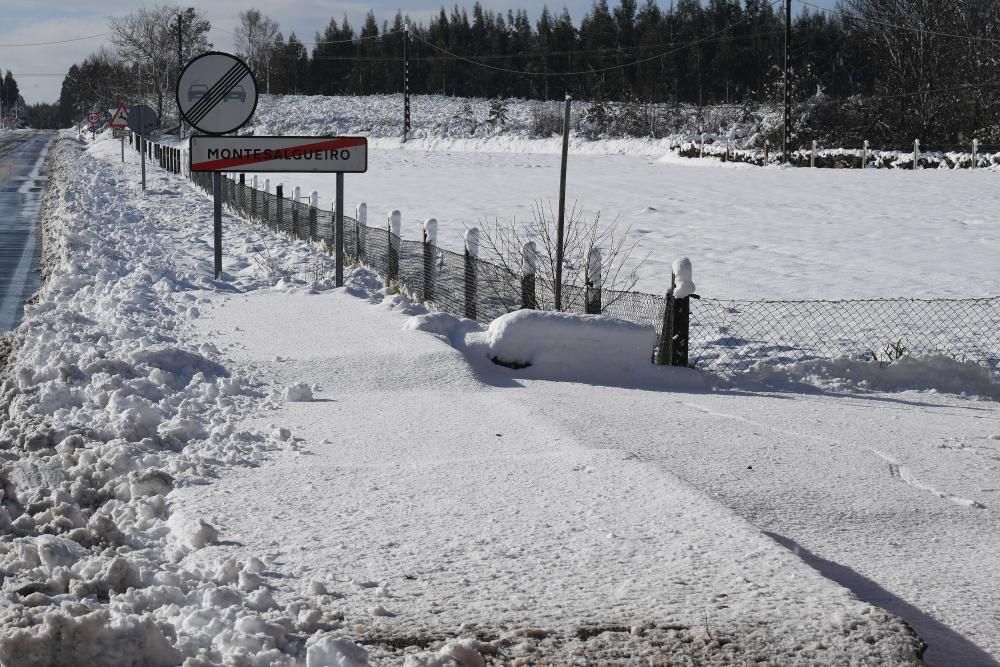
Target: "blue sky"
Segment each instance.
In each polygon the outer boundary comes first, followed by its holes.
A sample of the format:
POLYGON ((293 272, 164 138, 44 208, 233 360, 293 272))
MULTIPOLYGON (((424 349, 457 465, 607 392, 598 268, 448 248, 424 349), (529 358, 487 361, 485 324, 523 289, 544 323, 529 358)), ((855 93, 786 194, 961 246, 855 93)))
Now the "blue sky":
MULTIPOLYGON (((70 39, 107 32, 108 18, 126 13, 139 5, 119 0, 4 0, 0 30, 0 68, 13 71, 27 103, 55 101, 58 97, 63 75, 74 62, 78 62, 107 42, 106 36, 61 44, 30 46, 13 46, 70 39)), ((418 20, 436 13, 442 4, 450 8, 457 0, 411 0, 368 3, 357 1, 332 3, 327 0, 260 0, 254 3, 243 0, 188 0, 177 4, 198 7, 216 28, 209 36, 216 49, 233 50, 233 35, 239 12, 249 7, 256 7, 276 21, 286 38, 293 30, 302 41, 310 41, 318 30, 324 29, 332 15, 339 21, 345 14, 357 30, 370 7, 380 19, 391 18, 398 9, 418 20)), ((480 0, 484 7, 496 10, 524 8, 534 20, 545 3, 553 10, 559 10, 565 4, 576 22, 581 18, 592 4, 592 0, 569 0, 565 2, 540 0, 480 0)), ((808 0, 812 4, 832 8, 837 0, 808 0)), ((797 1, 792 4, 794 12, 802 11, 797 1)), ((661 7, 669 7, 669 0, 659 0, 661 7)), ((457 4, 471 8, 474 0, 457 4)))

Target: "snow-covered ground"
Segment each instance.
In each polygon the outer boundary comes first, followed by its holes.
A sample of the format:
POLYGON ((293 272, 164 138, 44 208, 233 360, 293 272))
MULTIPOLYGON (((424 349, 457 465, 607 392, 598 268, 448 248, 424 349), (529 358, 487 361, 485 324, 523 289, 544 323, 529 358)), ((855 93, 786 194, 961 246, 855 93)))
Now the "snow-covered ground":
MULTIPOLYGON (((48 281, 19 329, 0 346, 0 482, 2 489, 0 664, 364 664, 461 665, 666 659, 682 663, 911 664, 920 648, 900 616, 930 644, 925 659, 931 665, 995 665, 1000 653, 1000 570, 988 554, 1000 552, 1000 451, 994 378, 944 359, 912 359, 889 367, 840 361, 805 364, 732 381, 695 371, 651 367, 641 362, 651 332, 639 326, 531 314, 507 317, 486 328, 410 304, 363 269, 353 272, 347 290, 331 290, 332 262, 321 253, 226 216, 224 281, 211 281, 211 203, 183 180, 150 167, 150 189, 140 197, 135 152, 120 166, 118 142, 99 140, 81 152, 73 140, 57 147, 47 214, 48 281), (617 349, 592 361, 603 339, 617 349)), ((668 158, 654 142, 575 142, 569 195, 603 216, 620 215, 649 257, 639 288, 662 293, 674 258, 691 256, 699 293, 715 297, 965 296, 997 293, 990 253, 997 243, 991 173, 859 172, 734 168, 668 158)), ((383 129, 336 121, 329 110, 342 101, 312 100, 261 105, 257 133, 372 132, 370 173, 347 177, 348 202, 368 201, 370 222, 403 208, 405 237, 416 238, 424 217, 438 217, 442 246, 459 247, 464 226, 484 217, 526 215, 533 199, 555 198, 559 142, 498 133, 470 138, 450 129, 447 104, 432 109, 439 122, 403 148, 383 129), (309 101, 328 105, 309 116, 309 101)), ((285 184, 332 195, 333 176, 284 175, 285 184)))
MULTIPOLYGON (((717 378, 666 368, 644 390, 599 388, 599 375, 585 385, 547 380, 545 346, 525 352, 535 365, 521 372, 492 365, 481 352, 517 349, 517 321, 480 334, 470 324, 409 319, 423 310, 386 291, 365 271, 355 272, 348 290, 330 290, 328 257, 226 217, 226 281, 211 280, 211 203, 180 178, 151 168, 148 192, 138 195, 134 153, 122 168, 116 142, 100 141, 83 151, 70 139, 56 147, 46 211, 47 282, 16 332, 4 341, 2 386, 3 512, 0 662, 12 665, 49 664, 365 664, 462 665, 542 661, 636 660, 641 656, 724 664, 760 659, 782 664, 910 664, 919 644, 900 621, 824 578, 781 545, 670 472, 686 450, 729 442, 743 422, 722 414, 721 426, 704 429, 705 409, 663 411, 662 402, 743 405, 741 393, 709 391, 717 378), (572 406, 577 387, 612 416, 632 404, 630 423, 609 429, 594 405, 572 406), (661 462, 649 461, 652 450, 678 452, 661 462), (425 329, 451 331, 448 343, 425 329), (552 413, 551 400, 564 401, 564 413, 552 413)), ((926 471, 907 457, 911 442, 879 448, 898 472, 893 497, 918 504, 940 530, 946 552, 931 555, 955 569, 932 590, 922 612, 996 653, 987 606, 956 612, 955 587, 987 578, 989 567, 968 571, 950 547, 959 534, 989 550, 994 510, 951 501, 982 496, 942 473, 965 474, 965 461, 926 471)), ((939 409, 990 416, 993 403, 918 396, 939 409)), ((761 436, 774 464, 800 446, 796 436, 761 436)), ((801 402, 832 418, 843 398, 817 396, 801 402)), ((790 524, 781 534, 834 561, 839 554, 820 550, 790 524)), ((720 480, 750 474, 742 460, 719 462, 720 480)), ((990 449, 976 441, 974 475, 988 475, 990 449)), ((864 478, 844 482, 858 496, 873 491, 864 478)), ((990 585, 973 585, 984 604, 995 603, 990 585)), ((884 575, 889 565, 875 558, 864 576, 884 575)), ((831 518, 817 504, 804 526, 831 518)), ((967 639, 949 655, 976 656, 967 639)), ((954 431, 971 438, 981 430, 958 422, 954 431)), ((939 652, 948 634, 930 627, 939 652)), ((783 410, 789 398, 760 397, 783 410)))
MULTIPOLYGON (((681 256, 691 257, 700 294, 719 299, 771 299, 994 296, 1000 292, 994 261, 1000 244, 1000 226, 992 213, 1000 204, 993 171, 983 170, 927 171, 767 169, 676 157, 665 140, 578 140, 572 143, 567 182, 568 201, 579 203, 586 215, 618 220, 637 244, 635 259, 646 258, 636 289, 659 294, 667 291, 671 262, 681 256)), ((461 248, 464 229, 490 220, 528 220, 533 203, 558 201, 560 139, 531 138, 526 128, 530 104, 513 106, 511 128, 469 137, 455 118, 461 99, 421 97, 416 137, 401 147, 397 137, 399 115, 388 113, 399 100, 390 96, 366 98, 265 97, 249 130, 261 135, 280 130, 285 134, 359 133, 372 136, 368 173, 344 177, 347 209, 366 201, 371 225, 379 223, 395 208, 403 211, 403 238, 419 239, 422 222, 431 216, 439 220, 439 244, 451 249, 461 248)), ((335 191, 333 175, 268 174, 272 184, 284 182, 286 194, 298 185, 304 194, 317 190, 326 209, 335 191)))

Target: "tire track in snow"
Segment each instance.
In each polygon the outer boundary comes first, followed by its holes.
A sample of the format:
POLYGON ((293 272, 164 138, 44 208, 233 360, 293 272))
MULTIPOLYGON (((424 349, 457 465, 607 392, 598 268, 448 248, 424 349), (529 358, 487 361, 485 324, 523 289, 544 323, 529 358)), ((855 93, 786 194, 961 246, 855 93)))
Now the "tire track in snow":
POLYGON ((939 490, 919 480, 908 467, 883 452, 869 446, 840 441, 813 434, 787 430, 753 420, 741 415, 718 412, 697 404, 688 402, 679 402, 680 404, 694 409, 711 416, 743 422, 764 429, 768 429, 774 432, 797 437, 804 437, 830 444, 851 446, 857 449, 869 451, 889 464, 890 476, 919 490, 927 492, 940 498, 969 508, 985 509, 986 505, 974 499, 967 498, 939 490))
POLYGON ((941 491, 919 480, 906 465, 900 463, 892 457, 876 449, 868 447, 874 454, 888 463, 890 476, 915 488, 932 494, 940 498, 968 507, 983 509, 987 506, 977 501, 941 491))

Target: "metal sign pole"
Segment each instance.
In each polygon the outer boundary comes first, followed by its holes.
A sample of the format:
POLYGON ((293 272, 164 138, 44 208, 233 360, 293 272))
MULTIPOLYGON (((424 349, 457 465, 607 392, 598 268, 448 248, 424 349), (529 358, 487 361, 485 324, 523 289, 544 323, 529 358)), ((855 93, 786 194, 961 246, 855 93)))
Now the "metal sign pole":
POLYGON ((213 200, 214 223, 214 273, 216 281, 222 279, 222 173, 217 171, 212 173, 213 185, 213 200))
POLYGON ((121 158, 123 164, 125 161, 125 138, 123 134, 121 137, 121 158))
POLYGON ((342 287, 344 280, 343 276, 344 252, 344 222, 343 218, 344 200, 344 173, 336 173, 335 231, 335 244, 336 248, 335 253, 336 270, 335 278, 337 287, 342 287))

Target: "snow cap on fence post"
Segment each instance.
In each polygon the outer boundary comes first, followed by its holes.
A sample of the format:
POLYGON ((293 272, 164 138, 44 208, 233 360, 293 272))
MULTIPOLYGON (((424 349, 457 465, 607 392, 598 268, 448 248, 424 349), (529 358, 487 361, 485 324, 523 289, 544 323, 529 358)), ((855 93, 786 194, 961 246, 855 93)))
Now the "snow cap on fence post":
POLYGON ((317 190, 313 190, 310 195, 310 206, 314 208, 319 208, 319 194, 317 190))
POLYGON ((293 198, 296 203, 300 200, 301 190, 299 186, 295 186, 293 190, 293 198))
POLYGON ((428 218, 423 225, 424 239, 424 243, 435 245, 437 240, 437 233, 438 223, 435 218, 428 218))
POLYGON ((265 177, 264 182, 264 192, 268 194, 270 194, 270 179, 265 177))
POLYGON ((367 225, 367 204, 363 202, 356 207, 356 220, 362 225, 367 225))
POLYGON ((391 211, 388 220, 389 231, 397 237, 401 237, 401 212, 397 209, 391 211))
POLYGON ((256 190, 258 187, 258 177, 257 175, 253 175, 251 180, 251 184, 252 188, 256 190))
MULTIPOLYGON (((587 270, 587 280, 590 285, 595 288, 602 288, 602 252, 600 248, 595 247, 590 250, 588 257, 587 270)), ((690 262, 689 265, 688 263, 690 273, 690 262)))
POLYGON ((674 278, 674 289, 673 294, 674 298, 679 299, 688 297, 695 292, 695 286, 692 276, 692 264, 688 258, 681 258, 673 262, 672 267, 674 278))
POLYGON ((537 270, 538 256, 537 249, 534 241, 529 241, 524 243, 521 250, 522 256, 522 275, 528 276, 535 275, 537 270))
POLYGON ((464 234, 466 252, 473 257, 478 257, 479 249, 479 241, 480 233, 477 227, 470 227, 464 234))

